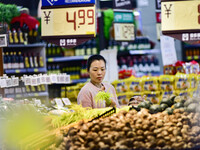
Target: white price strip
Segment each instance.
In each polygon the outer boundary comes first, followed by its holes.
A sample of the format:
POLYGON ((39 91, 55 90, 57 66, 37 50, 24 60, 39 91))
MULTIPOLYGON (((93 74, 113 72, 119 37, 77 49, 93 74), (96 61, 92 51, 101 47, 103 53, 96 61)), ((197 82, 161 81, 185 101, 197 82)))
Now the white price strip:
POLYGON ((61 99, 56 98, 55 101, 58 107, 59 108, 64 106, 64 105, 61 99))
POLYGON ((42 36, 55 36, 78 35, 92 35, 92 33, 95 37, 95 14, 96 16, 95 10, 95 6, 91 6, 89 7, 75 7, 71 8, 51 9, 46 9, 42 10, 42 14, 41 18, 42 24, 42 36))
POLYGON ((114 24, 115 40, 122 41, 131 41, 135 40, 134 24, 126 23, 114 23, 114 24))

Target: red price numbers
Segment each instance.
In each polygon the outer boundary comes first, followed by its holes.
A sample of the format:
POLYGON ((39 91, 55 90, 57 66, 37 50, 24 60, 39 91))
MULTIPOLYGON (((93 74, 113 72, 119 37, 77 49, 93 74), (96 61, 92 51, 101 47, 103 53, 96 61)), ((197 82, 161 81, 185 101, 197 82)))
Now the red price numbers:
POLYGON ((134 28, 131 24, 131 26, 125 25, 125 27, 124 25, 122 29, 123 33, 123 37, 126 38, 127 38, 134 35, 134 28))
POLYGON ((94 11, 95 10, 91 9, 86 10, 82 9, 77 10, 79 11, 75 11, 71 14, 73 14, 71 17, 69 12, 66 12, 66 21, 70 23, 73 23, 74 29, 75 32, 77 28, 77 21, 78 23, 77 19, 79 20, 78 27, 80 27, 82 25, 93 25, 94 23, 94 11), (86 19, 90 20, 86 23, 86 19))

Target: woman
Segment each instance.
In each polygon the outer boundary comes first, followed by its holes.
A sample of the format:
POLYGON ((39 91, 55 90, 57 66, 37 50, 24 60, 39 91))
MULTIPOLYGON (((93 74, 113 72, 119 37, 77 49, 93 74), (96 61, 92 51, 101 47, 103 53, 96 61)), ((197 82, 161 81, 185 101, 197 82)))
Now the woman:
POLYGON ((78 95, 77 101, 79 105, 80 104, 84 107, 99 108, 103 108, 107 106, 113 106, 120 107, 117 98, 116 93, 114 88, 111 84, 103 82, 102 82, 104 78, 106 71, 106 61, 103 56, 99 55, 94 55, 90 56, 87 62, 87 70, 89 74, 90 78, 90 82, 86 83, 84 87, 83 86, 78 95), (96 105, 95 98, 96 94, 100 91, 103 91, 108 92, 112 95, 111 100, 112 100, 110 105, 106 105, 105 101, 101 102, 98 101, 96 105))

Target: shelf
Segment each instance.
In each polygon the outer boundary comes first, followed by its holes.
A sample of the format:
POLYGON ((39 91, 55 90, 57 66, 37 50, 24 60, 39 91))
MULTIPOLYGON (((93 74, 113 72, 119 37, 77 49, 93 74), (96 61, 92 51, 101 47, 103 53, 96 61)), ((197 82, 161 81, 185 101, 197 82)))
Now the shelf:
POLYGON ((34 68, 20 69, 8 69, 4 70, 6 74, 12 74, 27 73, 37 73, 42 72, 40 73, 47 72, 47 69, 43 67, 44 68, 34 68))
POLYGON ((184 43, 184 48, 200 48, 200 44, 189 45, 185 44, 184 43))
POLYGON ((136 77, 149 76, 159 76, 163 74, 159 72, 154 72, 148 73, 138 72, 140 73, 136 73, 136 77))
POLYGON ((86 60, 90 57, 88 56, 67 56, 63 57, 52 57, 47 59, 47 62, 60 62, 71 61, 82 60, 86 60))
POLYGON ((43 73, 41 72, 47 72, 47 69, 43 67, 44 68, 28 68, 27 71, 29 73, 41 73, 39 72, 43 73))
POLYGON ((152 54, 156 54, 160 53, 160 50, 158 49, 148 49, 144 50, 134 50, 122 51, 118 51, 118 55, 129 55, 127 54, 133 55, 137 55, 152 54))
POLYGON ((8 48, 18 48, 31 47, 43 47, 47 45, 44 43, 34 43, 32 44, 26 44, 28 45, 20 44, 16 44, 8 45, 8 48))
POLYGON ((76 80, 72 80, 71 83, 77 84, 78 83, 84 83, 88 81, 88 79, 80 79, 76 80))
POLYGON ((7 69, 3 71, 7 74, 14 74, 23 73, 27 73, 27 70, 25 69, 7 69))
POLYGON ((31 97, 40 97, 44 96, 42 97, 48 96, 48 92, 37 92, 35 93, 31 93, 17 94, 6 94, 6 97, 9 98, 18 98, 31 97))

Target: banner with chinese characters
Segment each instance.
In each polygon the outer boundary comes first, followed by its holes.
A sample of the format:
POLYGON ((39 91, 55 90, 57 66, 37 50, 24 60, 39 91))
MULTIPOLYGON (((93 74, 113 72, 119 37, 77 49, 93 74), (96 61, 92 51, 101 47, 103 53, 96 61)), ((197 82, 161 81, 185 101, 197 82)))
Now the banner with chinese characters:
POLYGON ((162 33, 169 36, 173 37, 185 42, 193 44, 194 43, 198 43, 200 40, 200 1, 198 0, 180 1, 182 0, 176 1, 165 1, 163 0, 161 3, 161 8, 162 28, 162 33))
POLYGON ((42 39, 46 40, 48 42, 67 48, 72 48, 83 43, 96 36, 96 18, 95 5, 94 0, 75 0, 55 1, 51 1, 53 5, 50 4, 48 0, 44 0, 42 1, 44 5, 43 7, 42 5, 41 24, 41 31, 42 39), (71 3, 75 4, 77 5, 71 5, 73 4, 71 3))

